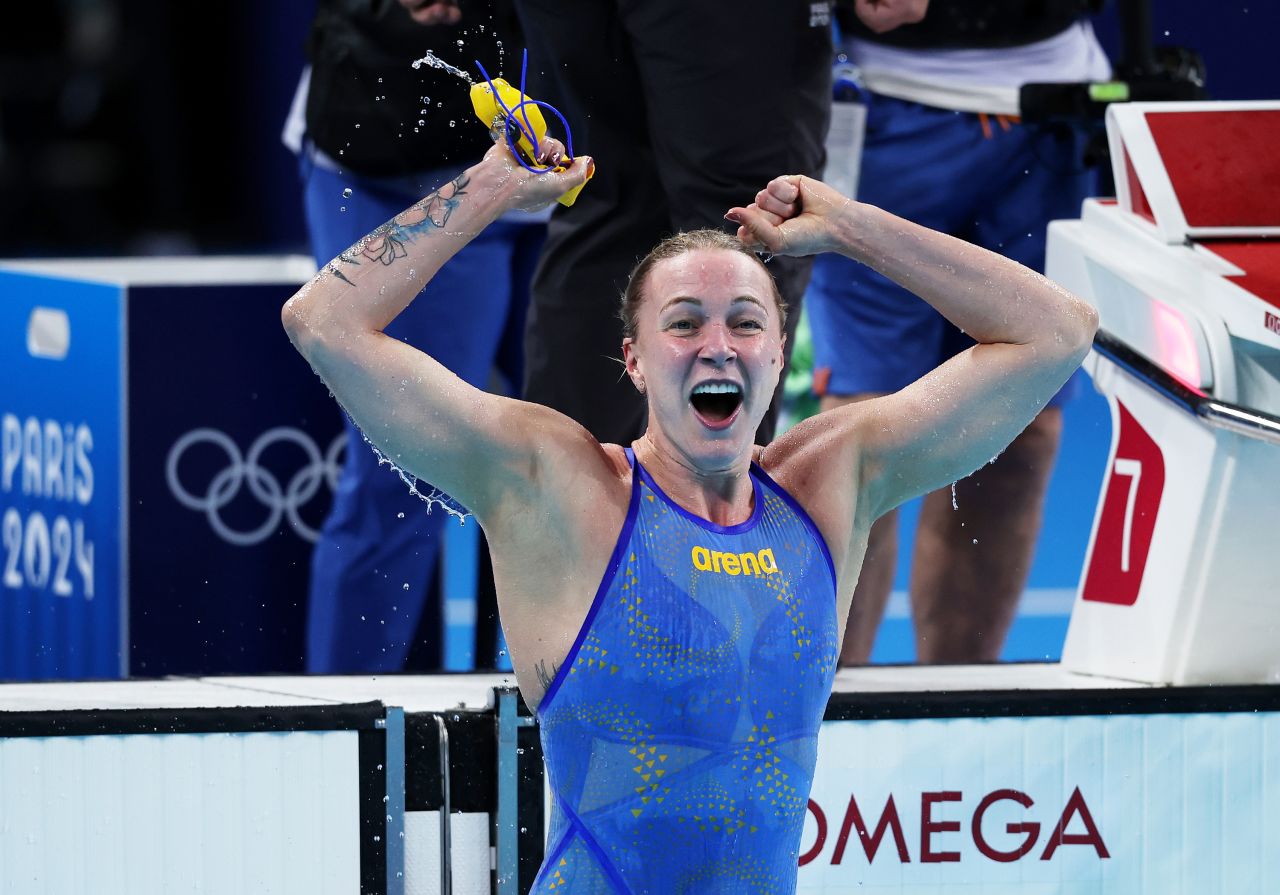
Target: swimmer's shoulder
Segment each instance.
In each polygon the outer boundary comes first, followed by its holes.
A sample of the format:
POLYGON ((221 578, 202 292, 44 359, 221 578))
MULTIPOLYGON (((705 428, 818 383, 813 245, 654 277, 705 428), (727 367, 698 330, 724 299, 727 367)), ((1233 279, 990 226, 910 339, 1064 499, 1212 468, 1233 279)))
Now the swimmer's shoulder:
POLYGON ((831 546, 847 543, 851 536, 859 499, 860 472, 858 442, 860 414, 836 411, 816 415, 797 424, 766 446, 756 448, 754 458, 758 465, 810 515, 831 546))
MULTIPOLYGON (((496 573, 502 573, 507 598, 519 604, 557 607, 557 613, 585 614, 625 522, 631 498, 631 469, 623 447, 598 443, 583 428, 582 437, 545 445, 524 485, 506 492, 500 506, 486 519, 480 519, 488 539, 496 573)), ((559 624, 552 615, 547 617, 547 624, 559 624)))
POLYGON ((537 407, 521 423, 526 446, 525 458, 515 466, 509 487, 503 488, 493 510, 480 519, 491 539, 527 548, 537 547, 544 538, 581 537, 583 530, 593 530, 613 515, 624 515, 630 498, 631 466, 621 445, 599 443, 583 426, 549 408, 537 407), (531 515, 547 520, 545 525, 530 527, 526 521, 531 515))
POLYGON ((623 447, 616 444, 599 442, 580 426, 579 437, 562 452, 552 455, 545 453, 540 460, 535 502, 557 505, 560 516, 593 530, 613 511, 624 514, 630 500, 632 474, 630 462, 623 447))
POLYGON ((798 499, 812 490, 825 491, 835 482, 847 481, 857 462, 860 429, 863 415, 856 404, 812 416, 798 423, 767 445, 755 447, 753 460, 778 483, 793 490, 792 495, 798 499))
POLYGON ((630 485, 632 474, 631 463, 622 444, 602 443, 600 447, 603 453, 610 472, 620 481, 630 485))
POLYGON ((622 479, 630 483, 630 465, 623 446, 601 443, 581 424, 551 408, 519 401, 524 416, 511 422, 521 430, 521 438, 526 450, 532 449, 532 464, 522 474, 529 479, 536 489, 557 491, 571 481, 586 478, 606 483, 622 479))

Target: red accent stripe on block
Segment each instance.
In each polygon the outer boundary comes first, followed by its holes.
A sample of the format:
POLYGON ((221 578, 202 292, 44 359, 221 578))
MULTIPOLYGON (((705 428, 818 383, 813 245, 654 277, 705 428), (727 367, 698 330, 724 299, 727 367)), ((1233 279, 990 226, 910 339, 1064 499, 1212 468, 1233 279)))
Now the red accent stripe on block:
POLYGON ((1243 276, 1227 277, 1247 291, 1280 309, 1280 240, 1261 240, 1214 240, 1201 243, 1206 248, 1246 272, 1243 276))
POLYGON ((1247 227, 1280 226, 1280 151, 1280 110, 1243 111, 1147 112, 1145 117, 1185 217, 1190 227, 1247 227))
POLYGON ((1155 224, 1155 219, 1147 197, 1138 178, 1133 164, 1126 147, 1124 147, 1124 170, 1129 189, 1131 210, 1155 224))

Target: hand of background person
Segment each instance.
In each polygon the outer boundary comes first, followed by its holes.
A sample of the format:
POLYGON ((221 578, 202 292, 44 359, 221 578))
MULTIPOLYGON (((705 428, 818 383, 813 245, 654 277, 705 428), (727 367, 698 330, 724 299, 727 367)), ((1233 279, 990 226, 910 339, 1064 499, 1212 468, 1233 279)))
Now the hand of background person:
POLYGON ((786 175, 774 179, 756 195, 754 202, 748 206, 731 208, 724 218, 740 225, 736 235, 747 247, 782 255, 803 256, 834 250, 840 245, 841 212, 852 204, 852 200, 820 181, 801 175, 786 175))
POLYGON ((457 24, 463 16, 455 0, 399 0, 400 5, 406 9, 414 20, 423 25, 457 24))
POLYGON ((901 25, 919 22, 925 17, 929 0, 856 0, 855 9, 856 15, 869 29, 878 34, 887 32, 901 25))

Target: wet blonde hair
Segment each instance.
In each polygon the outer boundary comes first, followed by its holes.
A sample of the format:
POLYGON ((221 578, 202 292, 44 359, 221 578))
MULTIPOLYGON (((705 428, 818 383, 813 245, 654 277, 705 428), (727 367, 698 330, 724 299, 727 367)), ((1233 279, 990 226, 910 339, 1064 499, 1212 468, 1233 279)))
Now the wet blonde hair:
POLYGON ((619 316, 622 320, 624 337, 634 339, 636 335, 639 310, 644 298, 643 290, 650 273, 658 263, 698 250, 721 250, 735 252, 749 258, 766 273, 782 326, 785 331, 788 307, 781 295, 772 275, 756 253, 743 245, 736 237, 717 229, 701 229, 674 234, 659 243, 634 267, 622 296, 619 316))

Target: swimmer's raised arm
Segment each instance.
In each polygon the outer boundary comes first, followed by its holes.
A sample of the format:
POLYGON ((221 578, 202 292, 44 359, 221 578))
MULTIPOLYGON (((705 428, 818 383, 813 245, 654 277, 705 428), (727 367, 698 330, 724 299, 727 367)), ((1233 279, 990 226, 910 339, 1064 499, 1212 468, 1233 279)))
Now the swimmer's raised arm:
POLYGON ((995 457, 1026 427, 1087 355, 1097 324, 1097 313, 1088 305, 1034 271, 994 253, 847 198, 818 181, 796 175, 774 179, 749 207, 731 210, 727 217, 740 223, 739 238, 781 255, 808 255, 831 250, 864 263, 921 297, 978 343, 898 393, 824 413, 812 428, 826 436, 828 450, 847 450, 857 472, 859 514, 871 520, 908 499, 961 478, 995 457))
MULTIPOLYGON (((511 482, 502 472, 528 469, 536 440, 582 442, 579 426, 545 408, 495 396, 472 387, 423 352, 385 334, 384 330, 407 306, 439 269, 480 231, 510 209, 543 207, 585 180, 592 160, 578 157, 563 173, 533 174, 520 167, 503 145, 494 145, 481 162, 374 231, 332 261, 283 306, 282 319, 290 338, 372 443, 396 465, 450 493, 483 518, 487 502, 511 482)), ((550 139, 544 145, 544 158, 564 150, 550 139)))

